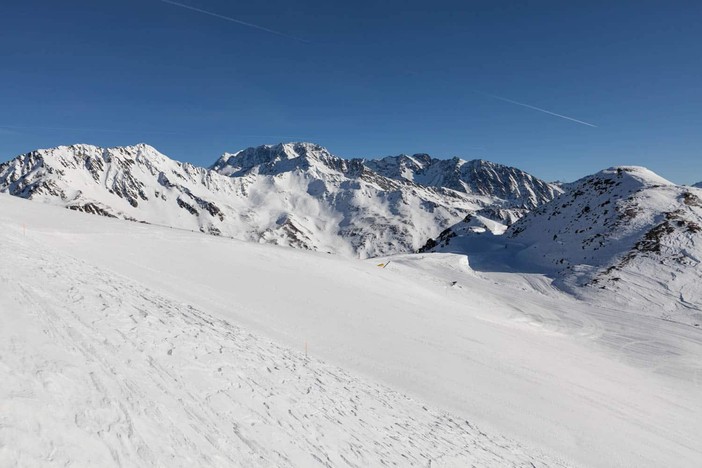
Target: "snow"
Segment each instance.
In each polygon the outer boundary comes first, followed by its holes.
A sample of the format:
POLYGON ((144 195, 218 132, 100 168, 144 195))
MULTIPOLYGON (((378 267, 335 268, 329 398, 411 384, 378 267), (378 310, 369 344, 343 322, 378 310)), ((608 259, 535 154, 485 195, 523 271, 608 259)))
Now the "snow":
POLYGON ((362 261, 86 215, 0 194, 0 407, 0 465, 111 465, 376 466, 382 464, 449 466, 697 466, 701 456, 702 407, 699 396, 702 373, 702 335, 699 329, 601 304, 587 304, 554 288, 544 274, 473 269, 473 257, 453 254, 406 255, 362 261))
POLYGON ((426 154, 417 154, 412 156, 403 155, 386 157, 378 160, 369 160, 363 161, 369 168, 384 176, 398 180, 408 180, 427 186, 450 188, 459 192, 493 196, 503 200, 502 207, 515 209, 526 208, 533 208, 554 198, 563 191, 558 186, 544 182, 519 169, 481 160, 467 161, 459 158, 443 159, 432 158, 426 154))
MULTIPOLYGON (((172 160, 146 144, 127 147, 103 148, 87 145, 65 146, 28 153, 0 166, 0 192, 92 213, 248 240, 364 258, 392 253, 413 251, 447 227, 470 213, 487 208, 512 208, 493 211, 511 222, 525 211, 488 192, 464 193, 443 187, 426 187, 374 173, 360 160, 347 160, 334 156, 321 146, 309 142, 261 146, 222 156, 209 170, 172 160)), ((525 185, 543 183, 525 174, 525 185)), ((504 192, 499 179, 493 181, 504 192)))
POLYGON ((559 288, 592 303, 616 305, 619 309, 681 322, 693 326, 702 326, 702 262, 702 193, 698 189, 676 185, 642 167, 623 166, 608 169, 574 182, 566 193, 529 213, 506 230, 504 236, 480 235, 485 230, 480 216, 474 216, 455 225, 440 236, 431 250, 469 254, 475 267, 487 271, 508 271, 539 272, 550 276, 559 288))
POLYGON ((374 161, 348 160, 332 155, 327 149, 312 143, 283 143, 249 148, 235 153, 226 153, 207 169, 172 160, 147 144, 124 147, 102 148, 83 144, 33 151, 0 165, 0 192, 57 205, 79 211, 261 242, 364 258, 394 253, 415 251, 429 239, 470 213, 481 211, 484 217, 492 217, 488 227, 512 223, 524 214, 528 208, 552 199, 560 190, 517 169, 481 161, 466 162, 456 159, 447 163, 422 154, 374 161), (427 186, 413 182, 415 171, 420 176, 427 186))

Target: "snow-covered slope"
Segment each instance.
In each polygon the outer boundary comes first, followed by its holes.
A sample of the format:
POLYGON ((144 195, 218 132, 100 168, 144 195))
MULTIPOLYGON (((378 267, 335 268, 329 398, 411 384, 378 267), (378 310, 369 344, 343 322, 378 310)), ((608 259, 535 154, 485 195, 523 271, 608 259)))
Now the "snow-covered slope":
POLYGON ((468 421, 427 406, 403 394, 273 342, 200 309, 161 294, 129 278, 76 259, 68 251, 51 248, 17 229, 15 208, 32 211, 35 206, 20 206, 1 196, 0 203, 0 363, 0 466, 172 466, 258 466, 265 467, 413 465, 468 463, 508 466, 564 466, 537 450, 529 449, 505 437, 487 434, 468 421))
POLYGON ((367 166, 382 175, 395 179, 413 181, 422 185, 450 188, 461 192, 496 197, 506 201, 505 206, 518 209, 529 210, 549 201, 563 191, 556 185, 547 183, 519 169, 481 160, 466 161, 458 158, 443 160, 433 158, 426 154, 416 154, 412 156, 404 155, 387 157, 377 160, 366 160, 367 166))
POLYGON ((427 239, 470 213, 484 208, 502 220, 514 221, 522 212, 512 210, 513 204, 503 199, 505 187, 496 187, 493 195, 487 187, 475 193, 464 193, 442 187, 423 186, 404 180, 394 180, 371 171, 359 160, 347 160, 331 155, 325 148, 309 143, 292 143, 257 147, 222 156, 210 170, 174 161, 147 145, 103 149, 85 144, 35 151, 18 157, 0 166, 0 192, 61 205, 74 210, 233 237, 240 239, 364 257, 415 250, 427 239))
POLYGON ((702 337, 696 328, 579 301, 552 288, 542 275, 475 272, 461 254, 410 255, 362 261, 93 216, 0 195, 0 466, 74 465, 79 466, 382 466, 500 466, 697 466, 702 455, 698 442, 702 424, 699 390, 702 337))
MULTIPOLYGON (((506 230, 505 239, 494 239, 495 243, 507 245, 512 268, 546 272, 558 279, 557 284, 576 294, 619 301, 625 306, 692 324, 702 324, 702 204, 702 190, 675 185, 642 167, 615 167, 578 180, 569 190, 557 199, 534 210, 506 230)), ((485 242, 476 235, 480 230, 475 218, 448 229, 440 238, 430 242, 427 250, 441 250, 471 249, 471 245, 485 242)))

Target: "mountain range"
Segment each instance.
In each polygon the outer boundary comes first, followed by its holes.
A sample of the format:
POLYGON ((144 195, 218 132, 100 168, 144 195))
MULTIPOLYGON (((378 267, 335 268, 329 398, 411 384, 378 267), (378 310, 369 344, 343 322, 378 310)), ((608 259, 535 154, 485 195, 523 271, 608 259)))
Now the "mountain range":
MULTIPOLYGON (((589 300, 603 297, 601 291, 634 290, 642 304, 657 303, 656 313, 694 324, 702 321, 702 291, 695 286, 702 278, 702 189, 676 185, 644 168, 625 166, 611 168, 569 184, 550 184, 518 169, 481 160, 437 159, 425 154, 390 156, 379 159, 344 159, 313 143, 283 143, 249 148, 220 156, 208 169, 174 161, 146 144, 108 149, 83 144, 29 152, 0 165, 0 192, 56 205, 83 212, 252 241, 364 258, 415 252, 447 251, 468 254, 473 268, 542 273, 552 277, 557 287, 589 300)), ((633 304, 629 294, 613 294, 614 301, 627 297, 625 307, 633 304)))
POLYGON ((147 145, 107 148, 85 145, 63 146, 51 149, 33 151, 0 165, 0 192, 59 205, 77 211, 233 237, 238 239, 362 257, 414 251, 428 239, 468 215, 473 213, 498 233, 533 208, 555 197, 562 190, 518 169, 484 161, 440 160, 424 155, 386 157, 379 160, 344 159, 313 143, 288 143, 248 148, 234 153, 225 153, 209 169, 175 161, 147 145))

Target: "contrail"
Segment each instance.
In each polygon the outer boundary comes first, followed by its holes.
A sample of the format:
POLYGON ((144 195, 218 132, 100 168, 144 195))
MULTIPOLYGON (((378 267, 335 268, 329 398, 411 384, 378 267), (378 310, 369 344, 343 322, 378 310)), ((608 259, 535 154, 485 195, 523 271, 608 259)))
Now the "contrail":
POLYGON ((160 0, 161 2, 176 6, 201 13, 249 27, 283 37, 305 43, 309 43, 310 41, 294 36, 270 29, 254 24, 223 15, 184 4, 170 0, 160 0))
POLYGON ((474 91, 480 94, 510 103, 521 106, 538 111, 558 117, 578 123, 592 127, 598 128, 598 126, 587 122, 570 117, 560 114, 541 108, 537 107, 524 103, 516 101, 503 97, 478 91, 474 91))

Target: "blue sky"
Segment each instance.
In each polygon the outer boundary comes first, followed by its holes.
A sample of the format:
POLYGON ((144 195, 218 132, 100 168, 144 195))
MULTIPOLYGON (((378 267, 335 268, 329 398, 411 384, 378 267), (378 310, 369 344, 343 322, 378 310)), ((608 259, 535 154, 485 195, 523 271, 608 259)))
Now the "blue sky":
POLYGON ((0 8, 0 162, 32 149, 80 142, 108 146, 147 142, 173 158, 208 166, 223 152, 279 141, 314 141, 345 157, 370 157, 423 151, 438 157, 481 158, 516 166, 548 180, 571 180, 614 164, 641 164, 676 182, 691 183, 702 179, 702 2, 696 1, 377 1, 373 2, 177 0, 187 5, 274 31, 268 31, 181 7, 162 0, 5 1, 0 8), (595 125, 594 127, 505 101, 495 95, 595 125))

